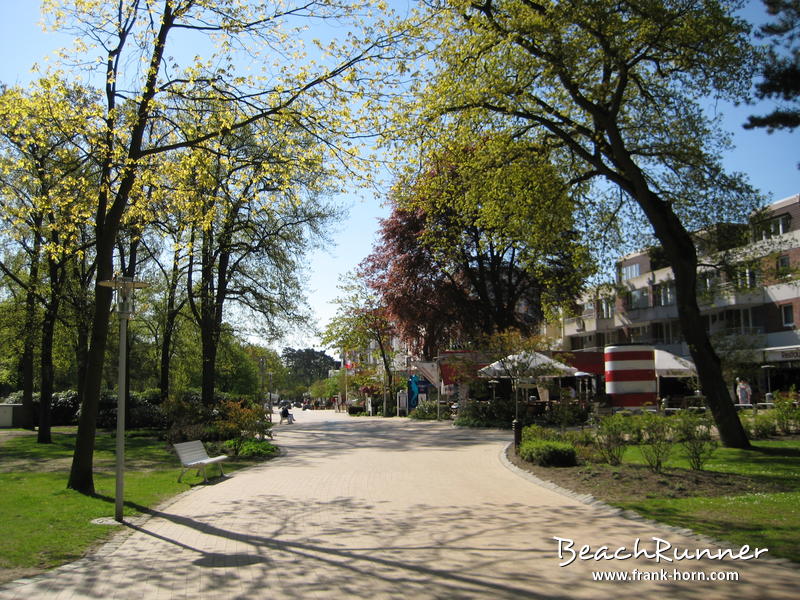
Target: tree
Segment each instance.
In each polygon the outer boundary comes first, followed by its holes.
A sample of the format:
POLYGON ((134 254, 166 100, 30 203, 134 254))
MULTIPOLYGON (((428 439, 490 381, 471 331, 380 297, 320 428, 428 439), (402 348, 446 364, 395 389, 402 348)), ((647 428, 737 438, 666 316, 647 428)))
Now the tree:
MULTIPOLYGON (((725 174, 719 160, 726 140, 703 113, 699 103, 710 95, 736 101, 745 95, 756 59, 747 37, 749 26, 731 13, 740 3, 711 0, 531 2, 520 0, 453 0, 433 3, 426 16, 435 22, 440 40, 434 52, 435 70, 427 80, 418 105, 426 124, 437 118, 442 127, 459 127, 461 122, 483 122, 538 147, 548 147, 571 183, 607 182, 620 191, 620 200, 631 199, 649 224, 674 272, 680 324, 699 373, 700 383, 725 446, 748 447, 749 442, 727 394, 718 359, 703 326, 697 302, 697 252, 689 230, 736 218, 754 208, 758 198, 740 176, 725 174)), ((586 209, 602 195, 586 196, 586 209)))
POLYGON ((364 278, 350 274, 344 278, 343 283, 338 286, 344 294, 335 300, 338 305, 337 314, 330 320, 322 334, 322 341, 327 347, 339 349, 342 353, 344 372, 348 367, 348 353, 352 352, 368 354, 373 351, 377 351, 384 374, 384 414, 386 414, 386 394, 393 389, 393 374, 392 363, 395 353, 392 342, 396 332, 388 312, 377 295, 369 289, 364 278))
MULTIPOLYGON (((62 1, 46 0, 43 4, 55 27, 77 35, 79 49, 64 56, 76 57, 81 66, 99 65, 103 88, 102 129, 97 138, 102 144, 95 157, 99 172, 93 224, 95 230, 96 282, 113 278, 114 251, 120 226, 133 214, 147 211, 147 202, 134 201, 147 186, 146 178, 158 175, 152 165, 153 157, 203 145, 213 152, 219 137, 263 120, 279 125, 288 121, 327 142, 341 161, 351 158, 350 149, 337 146, 337 135, 348 130, 346 99, 360 83, 354 67, 381 54, 388 39, 378 37, 346 50, 335 48, 318 65, 302 63, 289 46, 297 39, 285 31, 285 22, 313 18, 350 18, 364 7, 320 0, 295 5, 217 0, 212 3, 195 0, 118 0, 112 3, 101 0, 62 1), (176 33, 195 48, 210 48, 205 57, 183 66, 169 56, 176 33), (258 56, 260 49, 273 53, 270 61, 258 56), (192 106, 191 99, 202 99, 206 109, 192 106), (248 62, 240 68, 233 66, 236 58, 248 62), (248 66, 259 72, 250 78, 246 74, 248 66), (162 130, 171 132, 167 138, 160 137, 162 130), (191 118, 177 118, 190 110, 191 118)), ((92 467, 97 413, 111 302, 111 290, 97 284, 79 426, 68 486, 84 493, 95 492, 92 467)))
POLYGON ((460 339, 518 328, 532 333, 540 324, 546 311, 571 299, 592 267, 591 259, 578 242, 573 225, 573 203, 560 176, 535 151, 499 136, 473 143, 455 139, 450 147, 427 158, 425 172, 403 176, 394 187, 391 217, 381 222, 381 242, 362 265, 370 283, 381 295, 405 339, 421 338, 421 352, 428 357, 435 355, 434 344, 448 334, 460 339))
POLYGON ((323 351, 311 348, 297 349, 286 347, 281 351, 281 359, 288 372, 288 382, 297 384, 308 389, 314 382, 327 379, 329 371, 337 369, 337 363, 334 358, 323 351))
POLYGON ((756 84, 756 94, 758 98, 776 100, 780 103, 778 108, 763 116, 750 116, 744 127, 748 129, 757 128, 766 128, 771 132, 776 129, 784 129, 793 130, 800 125, 800 0, 763 0, 769 14, 776 17, 775 21, 762 26, 760 30, 760 36, 771 40, 770 48, 766 52, 761 74, 762 80, 756 84))
POLYGON ((450 339, 458 339, 461 335, 459 324, 463 322, 460 318, 468 308, 461 305, 464 299, 460 289, 437 264, 430 248, 419 239, 425 227, 425 214, 420 210, 402 209, 395 204, 390 216, 380 222, 380 241, 362 265, 370 286, 380 296, 397 327, 398 333, 414 352, 427 360, 432 360, 438 354, 438 349, 450 339))
POLYGON ((290 133, 277 130, 273 124, 269 131, 245 129, 224 136, 220 150, 212 155, 196 149, 186 157, 194 164, 187 177, 185 194, 197 194, 195 214, 189 219, 192 224, 188 271, 188 305, 201 331, 203 370, 202 397, 206 407, 214 403, 216 356, 226 303, 235 303, 267 323, 267 336, 275 338, 283 323, 301 323, 305 321, 301 311, 302 287, 297 274, 309 245, 323 237, 325 226, 338 215, 336 210, 320 200, 319 193, 324 186, 326 174, 319 154, 313 150, 313 143, 300 131, 294 140, 290 133))
POLYGON ((60 79, 50 77, 37 80, 29 91, 16 88, 5 89, 0 97, 0 137, 2 141, 2 155, 0 182, 7 234, 16 238, 22 248, 27 248, 30 264, 27 280, 23 281, 3 265, 3 270, 26 289, 25 341, 21 358, 23 365, 23 405, 30 410, 32 387, 34 331, 40 330, 40 389, 38 442, 50 443, 50 408, 54 385, 53 347, 56 324, 59 315, 69 265, 81 251, 81 234, 89 213, 86 198, 91 192, 92 170, 87 157, 91 152, 91 123, 97 104, 92 92, 79 86, 72 86, 60 79), (34 328, 36 303, 43 308, 39 326, 34 328))

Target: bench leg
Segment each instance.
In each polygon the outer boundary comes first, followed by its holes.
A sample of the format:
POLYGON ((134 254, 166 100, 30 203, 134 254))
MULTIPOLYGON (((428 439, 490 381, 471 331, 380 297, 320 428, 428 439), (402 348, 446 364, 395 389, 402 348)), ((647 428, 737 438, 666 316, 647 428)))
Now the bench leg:
POLYGON ((183 468, 183 469, 180 474, 177 481, 180 483, 183 475, 187 470, 187 468, 183 468))

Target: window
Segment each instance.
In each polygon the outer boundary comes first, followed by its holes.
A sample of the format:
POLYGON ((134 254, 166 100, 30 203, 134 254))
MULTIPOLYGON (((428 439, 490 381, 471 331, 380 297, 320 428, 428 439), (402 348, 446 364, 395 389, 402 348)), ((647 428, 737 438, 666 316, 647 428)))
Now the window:
POLYGON ((736 279, 735 283, 737 288, 744 289, 755 288, 758 284, 757 270, 750 268, 745 268, 740 270, 736 274, 736 279))
POLYGON ((624 281, 640 276, 640 264, 631 264, 621 267, 620 272, 621 276, 621 280, 624 281))
POLYGON ((776 261, 776 275, 779 277, 786 277, 790 275, 791 266, 790 259, 788 255, 779 255, 776 261))
POLYGON ((632 290, 627 294, 627 306, 631 309, 649 308, 649 297, 648 290, 645 288, 632 290))
POLYGON ((708 291, 712 290, 717 284, 718 278, 717 274, 713 271, 709 270, 710 271, 704 271, 698 274, 698 283, 697 287, 699 292, 708 291))
POLYGON ((794 327, 793 310, 793 305, 790 304, 781 306, 781 312, 783 324, 786 327, 794 327))
POLYGON ((669 306, 675 304, 675 289, 674 282, 664 282, 653 287, 654 296, 654 306, 669 306))
POLYGON ((772 237, 789 232, 791 219, 788 214, 784 214, 755 224, 755 240, 766 240, 772 237))
POLYGON ((615 298, 611 297, 608 297, 600 299, 599 304, 599 318, 604 319, 611 319, 614 317, 615 307, 615 298))

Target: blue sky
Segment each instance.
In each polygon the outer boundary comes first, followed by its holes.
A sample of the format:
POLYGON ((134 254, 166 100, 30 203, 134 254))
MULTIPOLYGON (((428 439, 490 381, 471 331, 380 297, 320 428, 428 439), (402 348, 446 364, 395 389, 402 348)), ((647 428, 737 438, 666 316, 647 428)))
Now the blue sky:
MULTIPOLYGON (((750 132, 740 127, 749 114, 765 112, 768 108, 741 106, 717 105, 716 110, 722 115, 724 128, 732 134, 736 149, 724 158, 727 169, 747 173, 752 184, 763 192, 771 202, 800 192, 800 171, 796 168, 800 160, 800 132, 768 134, 760 130, 750 132)), ((331 236, 334 243, 324 250, 314 252, 310 257, 308 283, 309 303, 322 326, 335 314, 335 307, 332 303, 337 294, 336 286, 340 275, 354 268, 371 250, 380 217, 386 216, 388 211, 382 206, 384 198, 379 194, 364 193, 343 198, 351 207, 349 216, 331 236)), ((0 81, 6 84, 25 84, 30 78, 30 68, 36 62, 43 62, 44 57, 58 47, 67 44, 69 40, 57 34, 43 32, 37 24, 40 18, 38 4, 35 0, 0 0, 0 55, 4 56, 0 68, 0 81)), ((764 13, 760 0, 751 0, 744 13, 749 19, 759 19, 764 13)), ((286 339, 288 345, 301 346, 320 345, 317 339, 302 336, 286 339)))

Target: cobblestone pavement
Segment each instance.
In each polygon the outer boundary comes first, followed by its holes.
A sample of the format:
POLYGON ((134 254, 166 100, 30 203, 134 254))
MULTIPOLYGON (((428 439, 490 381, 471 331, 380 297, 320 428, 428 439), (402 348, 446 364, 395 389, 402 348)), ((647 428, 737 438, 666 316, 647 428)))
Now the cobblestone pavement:
POLYGON ((763 557, 752 560, 682 560, 670 563, 642 557, 623 559, 625 551, 617 553, 617 560, 576 560, 562 567, 556 537, 574 541, 574 550, 589 544, 592 554, 611 555, 621 546, 631 549, 637 537, 652 554, 656 537, 681 549, 721 548, 717 543, 632 518, 539 485, 507 466, 501 457, 509 432, 460 430, 443 423, 413 422, 406 419, 355 418, 329 411, 295 412, 297 424, 275 426, 276 442, 285 449, 285 456, 189 491, 148 518, 129 523, 127 529, 95 555, 29 580, 0 586, 0 599, 258 599, 403 599, 638 598, 648 594, 690 599, 797 598, 800 579, 796 565, 763 557), (738 582, 671 581, 677 569, 682 577, 710 577, 720 572, 736 574, 738 582), (639 581, 619 583, 593 581, 593 570, 626 573, 639 581))

